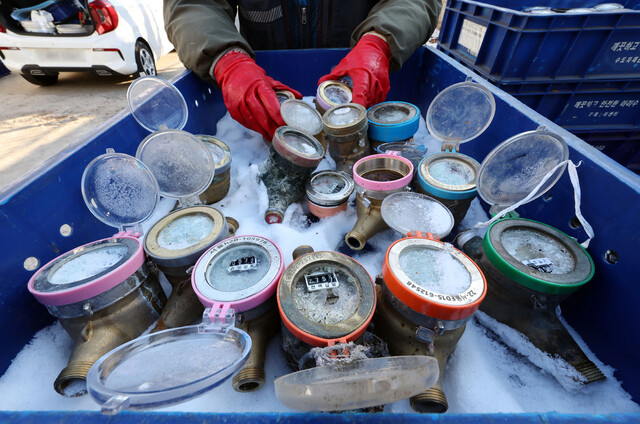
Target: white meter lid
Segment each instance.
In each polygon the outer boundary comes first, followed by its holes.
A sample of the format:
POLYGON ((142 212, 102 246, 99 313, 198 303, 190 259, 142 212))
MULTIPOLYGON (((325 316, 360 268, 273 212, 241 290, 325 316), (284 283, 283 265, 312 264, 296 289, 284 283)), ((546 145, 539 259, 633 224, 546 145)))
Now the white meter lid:
MULTIPOLYGON (((492 205, 508 207, 523 199, 532 192, 535 188, 554 167, 568 159, 569 155, 568 147, 562 138, 558 135, 539 128, 539 129, 518 134, 501 143, 490 152, 482 163, 477 176, 477 190, 482 199, 492 205)), ((559 180, 567 165, 558 168, 553 174, 539 189, 530 201, 544 194, 559 180)))
POLYGON ((381 215, 386 224, 391 228, 406 236, 409 232, 418 231, 425 233, 431 233, 441 238, 446 237, 451 231, 454 225, 454 219, 452 214, 448 208, 438 201, 424 194, 412 192, 397 192, 386 197, 383 201, 381 207, 381 215))
POLYGON ((84 200, 88 208, 95 217, 110 226, 123 230, 127 227, 134 227, 152 214, 159 200, 159 189, 157 181, 149 168, 139 160, 126 154, 114 153, 110 148, 107 153, 97 157, 88 164, 83 173, 81 181, 81 189, 84 200))
POLYGON ((139 410, 159 408, 186 401, 207 392, 225 381, 244 365, 251 349, 251 339, 247 333, 232 326, 224 327, 203 323, 204 324, 171 329, 139 337, 110 351, 93 364, 87 375, 87 389, 92 398, 101 405, 102 412, 106 414, 114 414, 124 410, 139 410))
POLYGON ((184 201, 200 194, 209 186, 213 179, 215 171, 215 165, 211 152, 198 137, 181 130, 166 130, 153 133, 146 137, 139 146, 136 153, 136 157, 149 167, 158 182, 159 189, 162 196, 184 201))
POLYGON ((164 79, 154 76, 146 76, 135 79, 128 88, 127 95, 128 106, 135 120, 146 129, 151 132, 169 129, 183 129, 187 122, 188 116, 188 111, 185 99, 176 87, 164 79))
POLYGON ((301 100, 295 99, 285 100, 281 105, 280 113, 283 119, 287 125, 307 132, 314 136, 320 133, 323 129, 323 123, 322 118, 315 108, 301 100))
POLYGON ((465 81, 448 87, 437 95, 431 103, 426 113, 426 122, 429 132, 436 138, 446 144, 456 145, 470 141, 484 132, 490 124, 495 114, 496 106, 495 100, 491 92, 482 85, 469 81, 465 81))
POLYGON ((286 406, 294 409, 308 411, 335 411, 356 409, 386 404, 411 397, 428 389, 437 381, 439 372, 436 358, 424 356, 396 356, 359 360, 348 363, 336 363, 326 366, 321 366, 285 375, 275 380, 275 390, 278 400, 286 406))

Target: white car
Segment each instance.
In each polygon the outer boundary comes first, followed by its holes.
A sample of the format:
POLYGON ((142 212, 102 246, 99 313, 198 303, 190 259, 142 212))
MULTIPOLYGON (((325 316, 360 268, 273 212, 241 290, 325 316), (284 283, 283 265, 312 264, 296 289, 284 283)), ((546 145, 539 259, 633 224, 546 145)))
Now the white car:
POLYGON ((47 0, 1 0, 0 5, 0 59, 9 70, 20 73, 29 82, 39 85, 51 85, 57 81, 59 72, 69 72, 87 71, 100 76, 117 75, 156 75, 155 60, 170 52, 173 48, 166 35, 162 12, 162 0, 47 0))

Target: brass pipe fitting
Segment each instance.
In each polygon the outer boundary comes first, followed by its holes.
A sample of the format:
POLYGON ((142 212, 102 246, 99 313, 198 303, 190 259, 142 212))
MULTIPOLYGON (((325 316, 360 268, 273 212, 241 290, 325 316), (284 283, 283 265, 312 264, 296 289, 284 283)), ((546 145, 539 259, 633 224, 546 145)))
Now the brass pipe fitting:
POLYGON ((140 286, 112 304, 88 316, 81 316, 70 318, 60 318, 61 325, 73 340, 74 344, 67 366, 62 370, 54 382, 54 388, 59 394, 69 397, 74 397, 86 394, 86 377, 91 365, 107 352, 139 336, 153 324, 162 310, 165 302, 165 296, 157 278, 157 273, 154 267, 140 286))
POLYGON ((388 345, 390 354, 394 356, 409 355, 420 355, 431 356, 437 359, 439 368, 439 377, 437 383, 428 390, 409 399, 411 406, 416 412, 445 413, 449 406, 441 385, 447 362, 456 345, 465 331, 466 325, 450 330, 444 330, 441 335, 436 335, 432 344, 418 339, 417 333, 419 326, 406 318, 393 307, 382 293, 381 287, 377 285, 378 297, 378 307, 373 321, 376 335, 382 338, 388 345))
POLYGON ((180 272, 173 269, 160 268, 173 288, 156 326, 150 331, 153 333, 167 329, 180 327, 192 323, 201 318, 204 307, 196 295, 192 287, 190 274, 184 269, 180 272))
POLYGON ((384 230, 389 228, 382 218, 380 210, 383 199, 366 198, 361 194, 357 192, 356 199, 357 220, 352 230, 346 234, 345 239, 346 244, 353 250, 359 250, 363 249, 367 241, 376 234, 384 230))
POLYGON ((269 306, 268 310, 255 318, 245 319, 242 313, 238 317, 238 321, 237 327, 245 331, 250 335, 252 342, 251 351, 246 364, 232 380, 232 385, 233 389, 239 392, 249 392, 257 390, 263 386, 266 380, 264 368, 266 350, 268 345, 269 340, 277 334, 280 327, 280 319, 276 302, 272 300, 267 302, 269 306))

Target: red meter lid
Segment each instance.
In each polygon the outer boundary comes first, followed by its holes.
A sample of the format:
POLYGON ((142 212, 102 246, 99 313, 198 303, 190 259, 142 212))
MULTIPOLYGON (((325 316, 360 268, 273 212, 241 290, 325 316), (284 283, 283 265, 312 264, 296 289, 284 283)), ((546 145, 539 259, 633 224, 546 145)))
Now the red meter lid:
POLYGON ((459 320, 471 316, 478 308, 485 296, 487 290, 485 278, 475 263, 463 253, 449 244, 422 237, 408 237, 395 242, 388 248, 383 265, 383 278, 388 288, 396 298, 414 311, 427 316, 444 320, 459 320))

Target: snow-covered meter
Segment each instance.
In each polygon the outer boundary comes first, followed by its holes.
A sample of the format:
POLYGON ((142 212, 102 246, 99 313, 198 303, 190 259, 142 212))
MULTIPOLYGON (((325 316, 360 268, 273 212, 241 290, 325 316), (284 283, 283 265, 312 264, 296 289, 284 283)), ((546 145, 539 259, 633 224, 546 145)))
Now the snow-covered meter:
POLYGON ((325 138, 328 146, 328 153, 335 162, 337 170, 350 173, 355 162, 364 157, 369 155, 371 150, 369 140, 367 135, 368 129, 368 124, 366 110, 363 106, 355 103, 347 103, 347 104, 336 106, 328 110, 323 116, 325 138))

